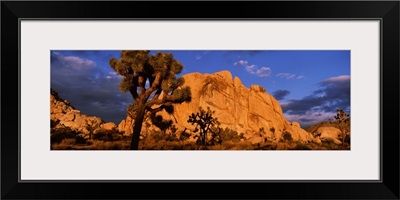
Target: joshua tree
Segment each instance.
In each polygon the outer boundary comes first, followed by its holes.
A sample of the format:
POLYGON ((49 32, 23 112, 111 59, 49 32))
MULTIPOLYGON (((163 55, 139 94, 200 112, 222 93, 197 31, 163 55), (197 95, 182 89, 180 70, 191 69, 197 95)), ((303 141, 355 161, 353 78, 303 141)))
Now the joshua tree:
POLYGON ((192 113, 189 117, 188 121, 187 122, 193 124, 191 125, 196 124, 195 126, 195 130, 192 132, 199 132, 199 137, 197 141, 199 145, 206 145, 207 141, 206 142, 207 136, 207 134, 210 130, 212 133, 212 129, 215 125, 219 125, 218 119, 213 117, 212 115, 215 114, 215 111, 211 111, 211 110, 208 106, 206 111, 200 107, 200 111, 196 113, 192 113))
POLYGON ((133 99, 133 104, 129 105, 127 111, 129 116, 134 119, 133 132, 130 150, 138 150, 139 141, 142 125, 146 113, 150 112, 153 124, 159 124, 163 121, 162 117, 158 117, 157 112, 165 110, 169 113, 173 113, 173 104, 187 102, 191 101, 191 93, 189 87, 182 87, 185 79, 176 77, 182 70, 184 66, 178 61, 174 59, 173 55, 169 53, 158 53, 154 55, 149 55, 149 51, 145 50, 141 51, 130 51, 125 50, 120 52, 120 59, 111 58, 109 62, 111 68, 115 70, 119 75, 123 76, 119 87, 122 92, 130 92, 133 99))
POLYGON ((340 109, 339 109, 337 110, 336 111, 336 116, 334 116, 334 121, 338 126, 342 134, 342 149, 344 148, 344 144, 346 135, 350 132, 350 124, 349 126, 350 119, 349 114, 347 114, 344 110, 340 109))

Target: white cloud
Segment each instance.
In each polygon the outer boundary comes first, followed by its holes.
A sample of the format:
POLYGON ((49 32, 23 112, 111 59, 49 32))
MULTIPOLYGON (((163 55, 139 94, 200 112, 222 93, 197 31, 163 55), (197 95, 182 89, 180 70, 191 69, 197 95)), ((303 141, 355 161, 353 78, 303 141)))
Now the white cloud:
POLYGON ((62 54, 58 52, 52 52, 52 62, 57 62, 57 65, 53 67, 56 67, 61 68, 66 71, 73 72, 85 72, 93 70, 96 68, 96 63, 92 60, 82 58, 74 56, 65 56, 62 54))
POLYGON ((325 80, 324 81, 325 83, 329 83, 338 82, 348 81, 350 80, 350 76, 348 75, 340 75, 342 76, 332 77, 325 80))
POLYGON ((280 73, 276 75, 277 77, 287 79, 287 80, 300 79, 304 78, 304 76, 303 75, 299 75, 287 73, 280 73))
POLYGON ((305 77, 301 75, 296 77, 298 78, 296 79, 300 79, 305 77))
POLYGON ((270 76, 271 72, 271 69, 268 67, 263 67, 259 68, 259 67, 253 64, 249 65, 247 60, 240 60, 236 62, 235 61, 234 66, 245 66, 246 71, 257 76, 262 77, 266 77, 270 76))
POLYGON ((257 69, 257 66, 255 65, 249 65, 245 67, 248 72, 253 73, 255 72, 253 71, 257 69))
POLYGON ((117 74, 117 73, 113 71, 114 72, 109 72, 107 76, 105 77, 108 79, 112 79, 116 78, 120 79, 123 77, 117 74))
POLYGON ((204 51, 200 54, 197 54, 195 57, 196 60, 200 60, 210 52, 208 51, 204 51))
POLYGON ((270 76, 271 72, 271 69, 268 67, 263 67, 261 68, 256 70, 256 72, 254 74, 261 77, 266 77, 270 76))
POLYGON ((249 62, 244 60, 240 60, 236 62, 235 61, 234 66, 246 66, 248 63, 249 62))
POLYGON ((248 71, 250 73, 260 77, 266 77, 270 76, 271 72, 271 69, 269 67, 265 67, 259 68, 255 65, 250 65, 246 66, 246 71, 248 71))
POLYGON ((73 56, 67 56, 63 57, 65 62, 67 62, 71 68, 74 68, 76 70, 82 70, 94 68, 96 65, 94 61, 73 56))

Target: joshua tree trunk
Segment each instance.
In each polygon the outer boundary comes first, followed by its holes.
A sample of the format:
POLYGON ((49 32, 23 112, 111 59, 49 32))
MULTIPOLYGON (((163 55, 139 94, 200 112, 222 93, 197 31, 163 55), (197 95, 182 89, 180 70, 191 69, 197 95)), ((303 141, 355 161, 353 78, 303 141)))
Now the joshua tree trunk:
POLYGON ((344 149, 344 144, 346 135, 347 135, 345 131, 343 131, 342 136, 342 149, 344 149))
POLYGON ((133 130, 132 138, 130 148, 130 150, 138 150, 139 143, 143 120, 144 120, 145 110, 144 106, 141 107, 140 106, 136 113, 133 130))

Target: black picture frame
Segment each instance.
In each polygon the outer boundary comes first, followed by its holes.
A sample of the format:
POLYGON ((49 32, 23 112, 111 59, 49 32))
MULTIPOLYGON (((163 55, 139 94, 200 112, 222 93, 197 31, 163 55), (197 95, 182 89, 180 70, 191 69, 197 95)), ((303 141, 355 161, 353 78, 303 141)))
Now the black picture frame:
POLYGON ((254 1, 249 2, 241 1, 221 1, 217 2, 207 1, 158 1, 119 1, 115 2, 101 1, 1 1, 1 8, 1 115, 1 199, 169 199, 354 199, 399 199, 399 61, 399 13, 400 5, 399 1, 254 1), (113 18, 124 19, 159 19, 163 18, 176 19, 310 19, 318 20, 325 19, 347 20, 352 19, 379 19, 381 23, 381 136, 382 154, 381 160, 382 180, 378 182, 301 182, 288 182, 284 181, 262 182, 196 181, 174 182, 169 181, 157 182, 85 182, 67 181, 54 183, 44 182, 19 182, 18 168, 19 158, 19 149, 18 134, 19 128, 20 99, 18 78, 19 56, 19 23, 21 18, 28 19, 107 19, 113 18))

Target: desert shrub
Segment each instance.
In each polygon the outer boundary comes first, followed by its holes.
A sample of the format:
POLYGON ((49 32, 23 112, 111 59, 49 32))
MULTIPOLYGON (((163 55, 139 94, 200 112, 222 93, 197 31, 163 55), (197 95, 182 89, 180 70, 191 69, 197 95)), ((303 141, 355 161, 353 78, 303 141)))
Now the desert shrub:
POLYGON ((168 141, 178 141, 179 140, 175 133, 171 133, 173 134, 166 134, 165 136, 165 140, 168 141))
POLYGON ((341 145, 338 145, 332 142, 328 141, 329 142, 322 142, 322 145, 320 145, 328 150, 337 150, 341 148, 341 145))
POLYGON ((76 143, 76 139, 74 138, 65 138, 67 139, 63 139, 60 144, 61 145, 75 145, 76 143))
POLYGON ((301 142, 298 142, 295 147, 294 150, 312 150, 308 145, 300 143, 301 142))
POLYGON ((145 142, 141 143, 140 148, 142 150, 186 150, 184 149, 189 150, 196 149, 193 147, 185 147, 186 144, 184 142, 180 141, 171 141, 161 140, 157 142, 156 143, 153 139, 150 143, 147 141, 143 141, 145 142))
POLYGON ((286 150, 290 149, 290 145, 287 143, 281 143, 281 142, 277 144, 277 148, 275 149, 280 150, 286 150))
POLYGON ((52 150, 67 150, 72 149, 72 146, 76 144, 76 139, 74 138, 64 138, 66 139, 61 139, 63 140, 59 143, 52 144, 51 147, 52 150))
POLYGON ((51 133, 50 137, 51 141, 51 144, 59 143, 64 139, 71 138, 75 138, 78 134, 78 132, 72 130, 68 127, 62 127, 64 128, 51 129, 51 133))
POLYGON ((253 150, 255 149, 253 145, 252 146, 251 142, 245 141, 242 141, 235 143, 234 147, 229 150, 253 150))
POLYGON ((267 92, 266 91, 266 89, 264 87, 260 86, 258 87, 260 87, 260 91, 263 93, 267 92))
POLYGON ((59 123, 59 120, 50 120, 50 122, 51 128, 52 128, 56 127, 59 123))
POLYGON ((216 145, 210 146, 209 145, 207 149, 210 150, 227 150, 222 144, 218 144, 216 145))
POLYGON ((147 137, 143 138, 140 142, 139 148, 143 150, 170 150, 177 149, 175 150, 182 149, 183 147, 183 141, 179 139, 176 135, 177 134, 169 134, 163 133, 159 131, 152 131, 147 137))
POLYGON ((72 148, 72 146, 68 145, 64 145, 57 143, 58 144, 53 144, 51 147, 52 150, 71 150, 72 148))
POLYGON ((275 133, 275 128, 273 127, 271 127, 270 130, 272 133, 275 133))
POLYGON ((293 139, 291 133, 286 131, 283 135, 284 136, 282 136, 285 141, 293 141, 293 139))
POLYGON ((193 142, 184 142, 184 144, 182 146, 182 150, 195 150, 197 149, 197 145, 193 142))
POLYGON ((154 140, 157 142, 162 141, 177 141, 179 140, 177 136, 175 135, 177 134, 168 134, 158 131, 152 131, 147 138, 151 140, 153 139, 154 140))
POLYGON ((93 139, 97 140, 108 141, 114 141, 122 139, 122 137, 121 133, 115 130, 106 130, 102 129, 98 131, 93 135, 93 139))
POLYGON ((235 145, 235 143, 233 141, 229 140, 227 141, 225 141, 221 143, 221 149, 226 150, 232 149, 235 145))
POLYGON ((184 141, 188 139, 189 139, 190 135, 190 134, 184 131, 180 134, 179 139, 180 140, 184 141))
POLYGON ((350 138, 351 140, 350 135, 346 135, 345 138, 344 142, 348 143, 349 145, 351 141, 350 142, 350 138))
POLYGON ((175 135, 178 129, 175 125, 171 125, 169 128, 172 134, 175 135))
POLYGON ((254 146, 250 143, 252 142, 244 141, 242 141, 234 142, 230 140, 228 141, 222 142, 222 143, 217 145, 211 146, 207 146, 207 149, 212 150, 254 150, 254 146))
POLYGON ((92 150, 128 150, 130 146, 130 143, 126 141, 113 141, 115 142, 109 141, 96 140, 92 141, 92 144, 90 148, 92 150))
POLYGON ((78 135, 78 136, 75 137, 76 143, 77 144, 86 144, 87 142, 87 140, 83 137, 78 135))
POLYGON ((235 131, 228 128, 223 129, 220 133, 220 138, 222 142, 230 141, 234 142, 238 142, 243 138, 238 134, 239 133, 235 131))
POLYGON ((155 147, 154 150, 178 150, 182 149, 182 145, 177 142, 173 142, 162 140, 164 141, 159 141, 155 147))

